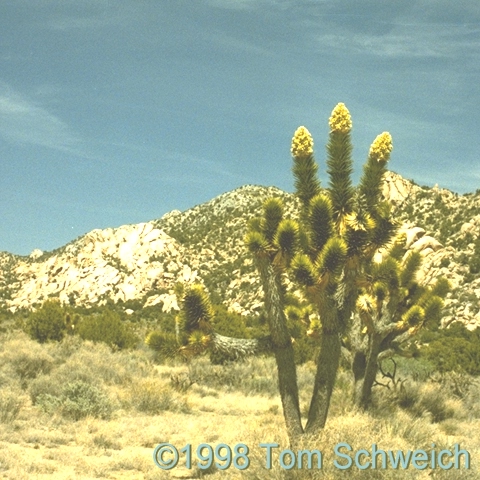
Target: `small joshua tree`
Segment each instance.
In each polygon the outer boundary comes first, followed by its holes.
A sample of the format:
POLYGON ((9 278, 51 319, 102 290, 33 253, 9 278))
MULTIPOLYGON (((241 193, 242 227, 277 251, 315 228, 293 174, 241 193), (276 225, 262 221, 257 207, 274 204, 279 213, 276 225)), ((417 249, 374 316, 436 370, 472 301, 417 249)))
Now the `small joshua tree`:
POLYGON ((209 297, 202 285, 196 284, 189 286, 181 287, 181 310, 176 320, 177 343, 179 347, 178 352, 186 357, 194 356, 207 350, 226 355, 230 358, 238 358, 270 351, 271 347, 270 338, 250 339, 239 339, 221 335, 214 331, 214 311, 209 297))
POLYGON ((383 359, 391 357, 395 354, 409 355, 401 346, 407 344, 425 325, 439 322, 442 315, 443 299, 449 288, 448 281, 440 277, 432 287, 420 286, 416 278, 417 272, 421 264, 421 253, 413 251, 405 252, 400 242, 396 242, 379 261, 372 263, 367 270, 366 281, 357 302, 354 326, 349 336, 352 350, 352 366, 355 382, 355 403, 362 408, 367 408, 371 401, 372 389, 380 363, 383 359))

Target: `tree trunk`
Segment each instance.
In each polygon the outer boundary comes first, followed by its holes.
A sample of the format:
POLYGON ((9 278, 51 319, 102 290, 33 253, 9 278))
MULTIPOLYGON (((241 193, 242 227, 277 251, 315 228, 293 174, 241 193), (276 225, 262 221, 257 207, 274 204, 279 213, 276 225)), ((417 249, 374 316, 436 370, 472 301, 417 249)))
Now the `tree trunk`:
POLYGON ((284 309, 280 279, 280 274, 276 271, 267 255, 257 257, 258 265, 265 297, 265 305, 273 349, 277 365, 279 388, 287 431, 291 443, 294 444, 303 431, 301 420, 297 379, 293 348, 290 335, 288 331, 284 309))
POLYGON ((306 427, 306 432, 314 432, 324 428, 326 421, 337 372, 339 365, 341 354, 341 343, 339 334, 334 331, 332 332, 323 332, 320 344, 320 350, 317 361, 317 367, 312 398, 309 410, 308 419, 306 427))
POLYGON ((362 388, 366 370, 366 355, 364 351, 356 351, 353 356, 352 366, 352 370, 354 378, 354 386, 353 399, 355 404, 360 404, 361 392, 362 388))
POLYGON ((363 409, 367 409, 371 401, 372 388, 375 381, 378 368, 378 356, 380 352, 380 347, 381 339, 374 333, 369 350, 365 373, 358 402, 359 406, 363 409))

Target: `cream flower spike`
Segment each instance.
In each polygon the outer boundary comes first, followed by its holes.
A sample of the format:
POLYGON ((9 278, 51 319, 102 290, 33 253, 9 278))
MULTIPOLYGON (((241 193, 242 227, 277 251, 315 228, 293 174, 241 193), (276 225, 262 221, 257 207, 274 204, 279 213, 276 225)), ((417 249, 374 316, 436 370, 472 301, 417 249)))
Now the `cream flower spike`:
POLYGON ((313 154, 313 140, 311 135, 309 131, 305 127, 301 126, 295 131, 293 139, 292 138, 291 152, 294 157, 304 157, 313 154))
POLYGON ((389 132, 383 132, 382 134, 378 135, 370 147, 369 156, 379 162, 388 161, 390 154, 393 149, 392 138, 389 132))
POLYGON ((338 103, 333 110, 330 118, 329 119, 329 125, 332 132, 336 132, 347 133, 351 130, 352 126, 351 116, 347 108, 344 103, 338 103))

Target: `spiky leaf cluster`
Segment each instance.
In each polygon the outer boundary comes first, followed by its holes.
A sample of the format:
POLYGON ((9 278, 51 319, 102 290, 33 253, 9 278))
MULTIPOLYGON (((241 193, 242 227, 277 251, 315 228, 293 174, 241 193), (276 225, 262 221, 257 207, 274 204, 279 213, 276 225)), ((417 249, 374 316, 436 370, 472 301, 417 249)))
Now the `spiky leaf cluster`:
POLYGON ((189 336, 194 332, 198 331, 203 332, 202 334, 211 332, 214 313, 209 297, 206 293, 201 285, 196 284, 184 289, 184 295, 181 304, 181 311, 177 319, 177 329, 180 337, 179 339, 180 343, 185 343, 189 336))
POLYGON ((294 257, 291 267, 293 275, 296 281, 306 287, 310 287, 316 284, 316 278, 315 269, 313 264, 308 256, 304 254, 299 254, 294 257))
POLYGON ((249 222, 247 233, 245 237, 245 243, 250 252, 257 256, 266 255, 272 259, 280 255, 288 264, 294 255, 299 245, 299 227, 297 222, 291 219, 282 218, 284 214, 282 201, 278 198, 269 198, 264 202, 262 216, 263 217, 251 219, 249 222))
POLYGON ((383 332, 390 335, 389 341, 384 347, 389 348, 395 343, 395 339, 405 332, 409 332, 407 339, 414 335, 418 330, 429 322, 437 324, 442 316, 443 298, 449 290, 448 282, 443 279, 439 279, 436 284, 430 287, 420 285, 417 280, 417 274, 421 266, 421 255, 417 252, 411 251, 405 252, 405 248, 401 246, 403 238, 399 238, 393 244, 392 248, 380 262, 372 264, 369 269, 364 286, 365 294, 374 300, 374 307, 368 314, 364 308, 360 313, 360 317, 365 324, 370 326, 377 334, 383 332))
POLYGON ((317 260, 317 270, 320 275, 327 274, 331 276, 337 276, 341 274, 347 255, 347 246, 343 239, 337 237, 331 237, 328 241, 325 246, 321 251, 317 260))
POLYGON ((352 212, 353 206, 354 189, 351 180, 351 175, 353 171, 353 164, 351 156, 352 148, 350 132, 332 131, 327 146, 327 171, 330 177, 329 184, 329 192, 333 208, 333 213, 334 219, 341 232, 343 229, 345 216, 352 212))
POLYGON ((410 288, 415 282, 415 278, 420 266, 422 262, 421 253, 414 251, 409 251, 404 263, 400 277, 400 283, 403 287, 410 288))
MULTIPOLYGON (((332 318, 339 312, 338 324, 341 331, 345 328, 356 303, 360 285, 365 282, 364 277, 375 253, 379 248, 388 246, 396 234, 397 224, 391 217, 389 206, 380 200, 384 173, 391 149, 391 136, 385 132, 376 138, 370 150, 362 179, 357 189, 353 186, 351 178, 353 168, 351 134, 352 123, 350 113, 342 102, 333 109, 329 122, 330 130, 327 146, 327 170, 329 177, 329 187, 325 192, 320 191, 320 182, 316 178, 318 168, 309 150, 308 160, 306 155, 293 155, 293 169, 295 180, 296 193, 302 204, 302 213, 299 237, 301 250, 291 264, 293 277, 307 288, 316 285, 315 298, 319 309, 331 308, 337 310, 327 314, 332 318), (321 290, 331 296, 331 300, 326 302, 321 290)), ((379 275, 374 297, 384 302, 389 288, 397 288, 399 284, 399 269, 397 263, 386 262, 379 275)))
POLYGON ((317 177, 317 173, 318 167, 314 159, 313 152, 313 141, 309 132, 305 127, 299 127, 296 131, 292 140, 292 146, 291 150, 294 161, 292 170, 296 189, 303 206, 307 208, 312 198, 316 196, 320 191, 320 183, 317 177))
POLYGON ((147 336, 145 340, 145 344, 152 349, 157 352, 161 356, 166 358, 170 357, 174 357, 178 352, 179 345, 178 347, 176 336, 173 334, 160 331, 151 331, 147 336))
POLYGON ((298 224, 294 221, 289 219, 284 219, 279 223, 274 239, 274 243, 280 250, 283 254, 290 258, 293 257, 298 246, 299 232, 298 224))
POLYGON ((308 224, 310 235, 311 246, 314 251, 318 252, 322 250, 322 249, 333 234, 334 228, 332 206, 330 199, 326 194, 318 194, 313 198, 309 209, 308 224))
POLYGON ((268 243, 272 244, 274 239, 277 232, 278 227, 283 217, 283 205, 281 200, 277 198, 270 198, 265 201, 263 208, 263 217, 261 222, 261 226, 262 232, 265 238, 268 243))

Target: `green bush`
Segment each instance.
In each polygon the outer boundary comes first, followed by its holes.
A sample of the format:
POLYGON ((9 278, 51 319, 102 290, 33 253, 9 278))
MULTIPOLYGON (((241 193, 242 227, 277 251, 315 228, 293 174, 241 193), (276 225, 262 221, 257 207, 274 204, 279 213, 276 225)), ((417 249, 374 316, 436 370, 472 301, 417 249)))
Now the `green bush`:
POLYGON ((66 332, 65 313, 64 309, 57 301, 49 300, 43 304, 41 308, 34 312, 27 318, 25 326, 26 332, 34 339, 42 343, 43 343, 49 340, 61 341, 66 332))
POLYGON ((104 418, 109 418, 113 409, 112 405, 107 395, 101 391, 98 387, 79 380, 65 385, 62 392, 59 396, 44 393, 39 395, 36 399, 36 404, 46 412, 51 414, 57 412, 66 418, 77 420, 89 416, 104 418))
POLYGON ((467 373, 471 375, 480 375, 480 327, 473 331, 469 331, 463 324, 457 323, 449 328, 436 332, 436 338, 421 349, 421 355, 432 363, 437 371, 442 372, 456 371, 467 373))
MULTIPOLYGON (((215 332, 221 335, 237 338, 253 338, 257 332, 255 327, 247 327, 246 317, 239 314, 228 311, 227 306, 223 305, 213 305, 214 314, 213 323, 215 332)), ((248 323, 252 324, 252 320, 248 323)))
POLYGON ((79 336, 85 340, 90 340, 96 342, 104 342, 110 346, 121 349, 128 348, 132 348, 137 344, 138 340, 131 328, 121 320, 118 314, 112 311, 106 311, 100 315, 92 315, 83 318, 77 327, 76 331, 79 336))
POLYGON ((476 274, 480 273, 480 255, 476 254, 477 255, 473 256, 469 264, 469 272, 472 274, 476 274))

